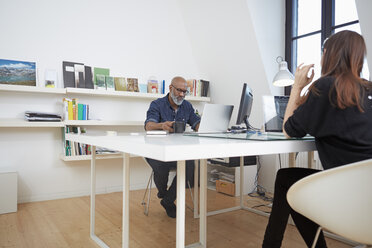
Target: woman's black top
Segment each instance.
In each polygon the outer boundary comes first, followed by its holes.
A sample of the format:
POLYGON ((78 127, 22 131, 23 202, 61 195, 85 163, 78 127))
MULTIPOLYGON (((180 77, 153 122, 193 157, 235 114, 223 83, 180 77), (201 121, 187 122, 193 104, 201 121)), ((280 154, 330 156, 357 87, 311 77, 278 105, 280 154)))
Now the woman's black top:
MULTIPOLYGON (((305 103, 299 106, 285 124, 284 128, 288 135, 292 137, 302 137, 309 134, 315 137, 316 145, 323 168, 327 169, 363 160, 372 158, 372 82, 369 89, 363 87, 364 94, 362 99, 364 112, 360 112, 357 107, 349 107, 345 109, 340 109, 335 106, 335 101, 330 102, 329 93, 335 81, 334 77, 322 77, 314 83, 319 95, 310 90, 309 96, 305 103)), ((331 94, 334 100, 336 94, 331 94)))

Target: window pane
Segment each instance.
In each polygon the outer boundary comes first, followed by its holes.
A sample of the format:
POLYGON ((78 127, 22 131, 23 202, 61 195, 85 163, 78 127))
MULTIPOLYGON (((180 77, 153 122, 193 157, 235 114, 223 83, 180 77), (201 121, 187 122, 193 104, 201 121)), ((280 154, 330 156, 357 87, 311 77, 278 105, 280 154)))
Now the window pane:
POLYGON ((358 23, 350 25, 335 29, 335 33, 345 30, 349 30, 354 31, 360 34, 361 32, 360 25, 361 24, 358 23))
POLYGON ((352 21, 358 20, 357 10, 356 7, 355 0, 335 0, 335 25, 337 25, 345 23, 352 21))
POLYGON ((321 0, 298 0, 298 20, 297 24, 298 24, 297 34, 296 36, 320 30, 321 28, 321 0))
POLYGON ((300 64, 302 63, 307 64, 314 64, 314 70, 315 74, 314 79, 315 80, 319 78, 321 73, 320 63, 321 57, 321 36, 320 34, 316 34, 314 35, 298 39, 297 42, 297 63, 296 67, 300 64))

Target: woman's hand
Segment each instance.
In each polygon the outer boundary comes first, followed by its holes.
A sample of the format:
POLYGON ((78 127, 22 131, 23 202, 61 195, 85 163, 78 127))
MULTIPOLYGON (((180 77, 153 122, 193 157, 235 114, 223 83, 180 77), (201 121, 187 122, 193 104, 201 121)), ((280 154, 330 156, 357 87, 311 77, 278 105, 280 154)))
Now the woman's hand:
POLYGON ((295 81, 293 87, 298 89, 301 90, 307 85, 311 82, 314 76, 314 70, 312 70, 310 77, 307 76, 310 70, 314 68, 314 64, 313 64, 302 66, 304 64, 302 63, 297 67, 295 75, 295 81))

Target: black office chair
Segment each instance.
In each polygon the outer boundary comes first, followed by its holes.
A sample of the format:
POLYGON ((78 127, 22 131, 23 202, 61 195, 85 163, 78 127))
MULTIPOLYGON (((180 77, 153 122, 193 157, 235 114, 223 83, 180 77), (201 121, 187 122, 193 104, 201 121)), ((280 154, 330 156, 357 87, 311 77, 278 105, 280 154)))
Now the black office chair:
MULTIPOLYGON (((150 203, 151 195, 151 191, 153 180, 154 175, 154 171, 153 170, 149 178, 146 189, 144 194, 143 199, 141 203, 144 207, 144 213, 147 217, 148 216, 150 203), (145 200, 147 196, 147 201, 145 201, 145 200)), ((194 200, 192 191, 191 186, 189 181, 187 181, 188 186, 190 193, 193 204, 194 202, 194 200)), ((186 204, 186 207, 193 211, 194 209, 190 207, 186 204)), ((175 171, 178 169, 172 169, 169 171, 175 171)), ((145 158, 144 160, 148 165, 148 163, 145 158)), ((149 166, 151 167, 150 164, 149 166)))

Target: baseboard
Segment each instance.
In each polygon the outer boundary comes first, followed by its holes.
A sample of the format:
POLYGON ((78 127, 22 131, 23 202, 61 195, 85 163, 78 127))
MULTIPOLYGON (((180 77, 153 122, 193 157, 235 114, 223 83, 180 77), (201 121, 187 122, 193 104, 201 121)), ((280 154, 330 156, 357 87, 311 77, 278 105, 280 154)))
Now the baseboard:
MULTIPOLYGON (((61 192, 49 194, 45 194, 25 196, 19 196, 18 201, 18 203, 36 202, 41 201, 53 200, 78 197, 87 196, 91 195, 90 194, 90 189, 86 189, 88 190, 76 191, 71 191, 61 192)), ((104 194, 116 192, 120 192, 122 191, 122 187, 121 185, 119 186, 114 186, 99 188, 96 189, 96 194, 104 194)), ((130 190, 138 190, 145 189, 147 185, 147 184, 142 183, 140 184, 134 184, 130 185, 130 190)))

